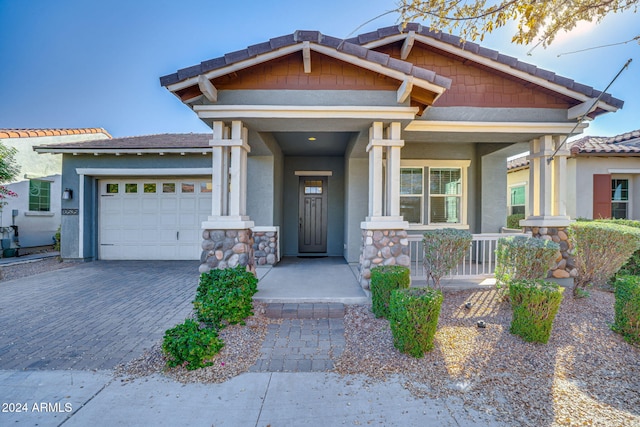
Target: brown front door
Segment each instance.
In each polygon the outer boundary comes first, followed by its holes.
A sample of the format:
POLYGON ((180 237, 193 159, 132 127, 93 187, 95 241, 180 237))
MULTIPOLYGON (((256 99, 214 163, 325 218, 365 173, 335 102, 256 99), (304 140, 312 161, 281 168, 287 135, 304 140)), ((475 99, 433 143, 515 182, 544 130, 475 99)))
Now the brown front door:
POLYGON ((298 251, 301 253, 326 253, 327 249, 327 176, 318 177, 302 176, 299 182, 299 246, 298 251))

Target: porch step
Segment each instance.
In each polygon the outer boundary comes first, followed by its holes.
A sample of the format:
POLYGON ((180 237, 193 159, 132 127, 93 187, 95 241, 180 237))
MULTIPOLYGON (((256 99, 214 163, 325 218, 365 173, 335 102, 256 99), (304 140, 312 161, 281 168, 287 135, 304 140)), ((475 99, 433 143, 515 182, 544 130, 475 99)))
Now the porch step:
POLYGON ((270 318, 293 319, 314 319, 337 318, 343 318, 345 313, 345 305, 341 303, 268 303, 266 306, 265 316, 270 318))

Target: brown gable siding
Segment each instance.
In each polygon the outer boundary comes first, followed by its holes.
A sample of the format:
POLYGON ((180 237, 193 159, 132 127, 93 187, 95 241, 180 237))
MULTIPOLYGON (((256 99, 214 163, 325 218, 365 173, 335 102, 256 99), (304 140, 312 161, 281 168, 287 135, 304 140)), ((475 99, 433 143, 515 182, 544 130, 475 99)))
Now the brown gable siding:
POLYGON ((311 73, 304 73, 302 54, 298 52, 287 56, 242 70, 214 79, 212 82, 217 89, 222 90, 255 89, 312 89, 325 90, 329 89, 340 90, 366 90, 370 89, 383 90, 397 90, 400 83, 396 80, 379 74, 315 52, 311 52, 311 73))
MULTIPOLYGON (((438 74, 452 79, 452 86, 437 101, 434 106, 445 107, 458 106, 481 107, 534 108, 554 108, 565 109, 577 103, 571 103, 561 97, 550 94, 547 90, 505 75, 496 71, 482 68, 477 65, 473 65, 442 51, 421 44, 416 42, 406 60, 417 66, 432 70, 438 74)), ((388 54, 393 57, 400 58, 401 42, 379 47, 380 51, 388 54)))

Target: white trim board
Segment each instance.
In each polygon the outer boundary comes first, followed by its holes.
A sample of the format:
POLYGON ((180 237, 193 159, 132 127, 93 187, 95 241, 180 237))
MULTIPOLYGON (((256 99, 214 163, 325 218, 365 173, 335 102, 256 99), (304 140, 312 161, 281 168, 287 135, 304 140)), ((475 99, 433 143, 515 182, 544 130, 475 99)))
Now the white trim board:
POLYGON ((214 169, 210 168, 77 168, 76 171, 79 175, 96 176, 174 176, 207 175, 212 175, 214 169))

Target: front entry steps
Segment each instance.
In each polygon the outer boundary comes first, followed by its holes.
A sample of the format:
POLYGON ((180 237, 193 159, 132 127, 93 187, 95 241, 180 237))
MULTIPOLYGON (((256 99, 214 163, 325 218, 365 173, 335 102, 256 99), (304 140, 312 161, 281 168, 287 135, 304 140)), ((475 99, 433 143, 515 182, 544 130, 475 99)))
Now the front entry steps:
POLYGON ((266 317, 280 319, 316 319, 343 318, 345 313, 345 305, 341 303, 267 303, 265 313, 266 317))

